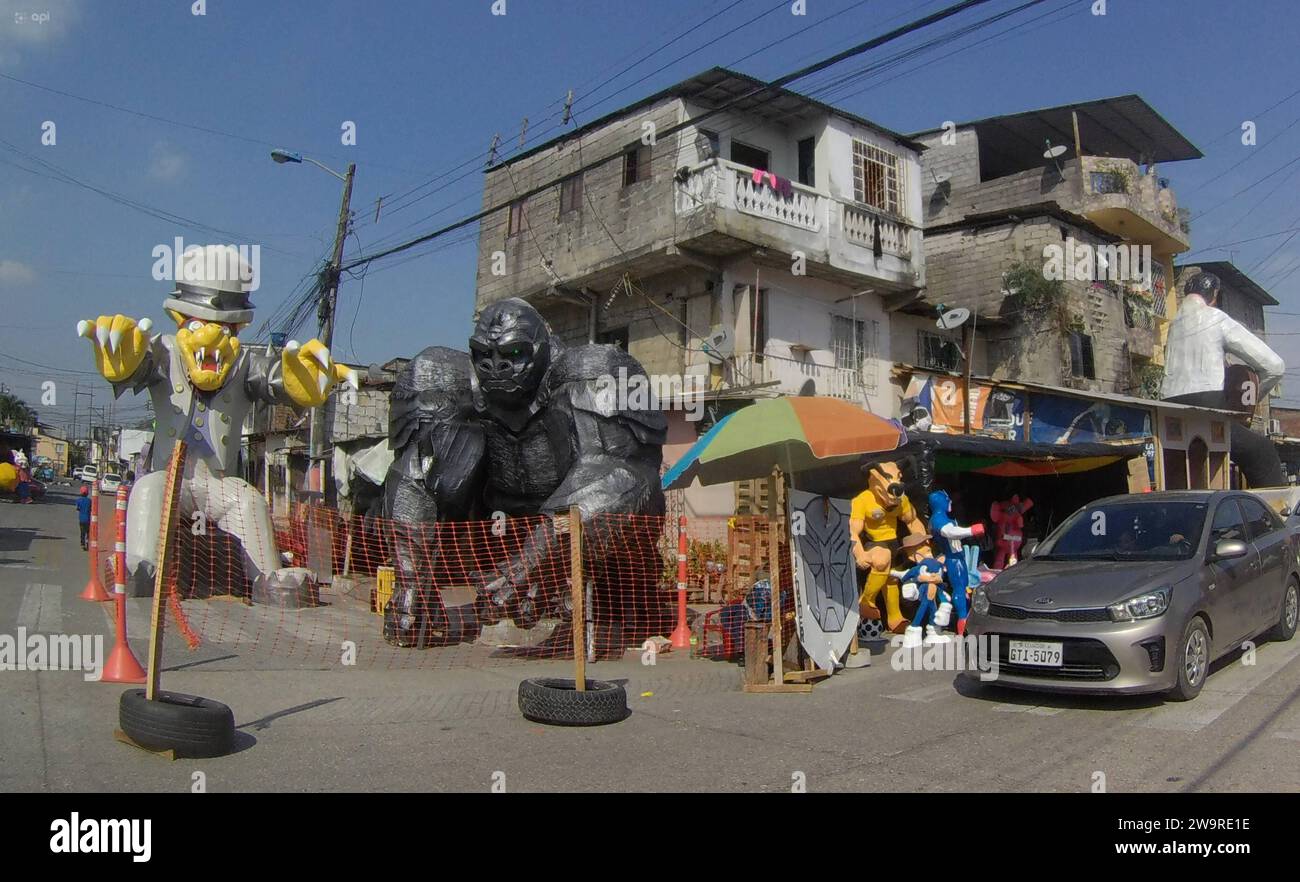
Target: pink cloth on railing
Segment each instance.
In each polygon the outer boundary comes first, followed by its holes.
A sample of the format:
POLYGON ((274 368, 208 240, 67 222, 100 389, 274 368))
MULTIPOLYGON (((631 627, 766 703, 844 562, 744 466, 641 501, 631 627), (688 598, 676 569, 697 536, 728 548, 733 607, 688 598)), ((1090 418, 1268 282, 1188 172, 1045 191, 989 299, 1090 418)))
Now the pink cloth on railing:
POLYGON ((764 170, 755 169, 752 175, 753 184, 761 185, 765 183, 784 198, 789 199, 793 197, 793 185, 791 181, 764 170))

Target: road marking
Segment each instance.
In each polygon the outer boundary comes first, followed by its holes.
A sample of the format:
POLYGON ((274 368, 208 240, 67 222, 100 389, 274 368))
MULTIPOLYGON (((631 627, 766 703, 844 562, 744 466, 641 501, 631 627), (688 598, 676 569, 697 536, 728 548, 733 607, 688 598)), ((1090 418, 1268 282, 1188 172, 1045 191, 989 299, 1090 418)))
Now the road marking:
POLYGON ((1300 654, 1300 641, 1292 641, 1286 644, 1265 643, 1256 650, 1256 664, 1248 666, 1238 660, 1211 674, 1201 693, 1194 701, 1179 703, 1171 702, 1146 712, 1131 722, 1133 726, 1183 732, 1195 733, 1214 722, 1273 675, 1285 667, 1300 654))
POLYGON ((27 583, 18 613, 17 625, 30 630, 45 633, 59 633, 62 629, 62 586, 37 583, 27 583))
POLYGON ((888 698, 907 701, 927 703, 942 698, 946 695, 957 695, 951 682, 945 682, 940 684, 923 687, 896 694, 892 694, 885 696, 888 698))

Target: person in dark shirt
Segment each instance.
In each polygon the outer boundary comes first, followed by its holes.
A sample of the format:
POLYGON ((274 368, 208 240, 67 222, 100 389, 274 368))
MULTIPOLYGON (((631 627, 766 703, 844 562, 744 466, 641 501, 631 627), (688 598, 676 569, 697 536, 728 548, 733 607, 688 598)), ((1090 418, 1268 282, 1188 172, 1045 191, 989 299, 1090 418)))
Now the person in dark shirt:
POLYGON ((89 487, 82 485, 80 495, 76 501, 80 531, 80 541, 83 551, 88 549, 89 532, 91 517, 91 500, 89 496, 89 487))

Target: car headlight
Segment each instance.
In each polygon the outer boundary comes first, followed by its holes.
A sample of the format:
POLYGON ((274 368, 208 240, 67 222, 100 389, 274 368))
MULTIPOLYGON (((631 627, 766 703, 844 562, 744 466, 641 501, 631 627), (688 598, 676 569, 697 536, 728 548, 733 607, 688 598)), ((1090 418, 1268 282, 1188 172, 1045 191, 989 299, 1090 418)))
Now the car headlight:
POLYGON ((1157 617, 1165 613, 1168 609, 1172 593, 1171 587, 1166 587, 1139 595, 1109 606, 1108 610, 1113 621, 1119 622, 1139 620, 1157 617))
POLYGON ((985 586, 982 584, 976 587, 972 602, 972 608, 973 612, 983 615, 988 613, 990 605, 989 600, 985 586))

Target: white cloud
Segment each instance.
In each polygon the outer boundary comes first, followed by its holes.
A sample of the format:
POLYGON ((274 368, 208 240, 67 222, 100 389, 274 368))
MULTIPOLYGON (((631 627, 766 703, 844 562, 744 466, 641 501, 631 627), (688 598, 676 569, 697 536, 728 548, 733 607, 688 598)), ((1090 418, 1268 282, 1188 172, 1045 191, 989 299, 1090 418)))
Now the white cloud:
POLYGON ((148 173, 151 178, 158 181, 172 181, 180 177, 185 171, 187 164, 187 156, 168 142, 155 142, 150 151, 150 157, 148 173))
POLYGON ((36 280, 36 273, 32 268, 18 261, 0 259, 0 286, 11 286, 26 285, 36 280))

